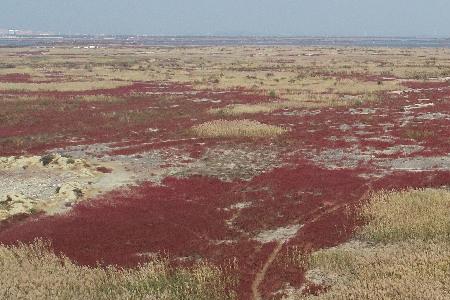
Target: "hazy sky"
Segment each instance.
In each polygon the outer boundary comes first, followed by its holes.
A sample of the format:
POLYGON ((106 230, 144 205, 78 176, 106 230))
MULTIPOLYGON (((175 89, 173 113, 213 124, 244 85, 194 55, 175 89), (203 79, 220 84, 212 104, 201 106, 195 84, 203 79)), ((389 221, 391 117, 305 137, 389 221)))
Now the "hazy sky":
POLYGON ((146 0, 0 0, 0 28, 15 28, 67 33, 181 35, 226 34, 293 35, 355 35, 402 36, 450 36, 450 0, 146 0))

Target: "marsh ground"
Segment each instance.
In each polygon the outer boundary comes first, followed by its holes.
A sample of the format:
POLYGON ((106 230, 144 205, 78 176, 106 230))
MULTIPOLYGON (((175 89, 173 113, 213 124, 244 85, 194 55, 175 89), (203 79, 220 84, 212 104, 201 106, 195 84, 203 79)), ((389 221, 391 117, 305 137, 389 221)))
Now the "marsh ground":
POLYGON ((239 299, 257 298, 270 299, 298 293, 317 293, 330 287, 305 277, 308 265, 297 262, 318 250, 336 246, 352 239, 357 229, 367 221, 360 218, 360 207, 374 191, 411 188, 448 188, 450 181, 450 51, 445 49, 259 47, 117 47, 94 49, 54 48, 0 48, 0 55, 0 216, 1 220, 0 241, 10 246, 19 241, 28 244, 39 238, 50 241, 52 250, 79 265, 134 268, 163 253, 172 267, 188 268, 205 262, 222 270, 237 281, 228 287, 218 280, 218 286, 228 291, 234 290, 239 299))

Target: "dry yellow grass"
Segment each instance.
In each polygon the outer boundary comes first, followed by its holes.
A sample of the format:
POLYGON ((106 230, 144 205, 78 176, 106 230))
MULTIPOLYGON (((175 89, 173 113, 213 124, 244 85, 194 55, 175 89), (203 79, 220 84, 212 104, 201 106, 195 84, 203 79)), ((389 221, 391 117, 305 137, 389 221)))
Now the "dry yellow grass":
POLYGON ((305 96, 294 100, 283 101, 273 102, 265 102, 254 104, 236 104, 227 106, 223 108, 211 109, 209 112, 214 114, 228 116, 237 116, 246 114, 269 113, 279 110, 284 109, 300 108, 320 106, 321 102, 317 101, 318 102, 314 101, 315 97, 314 95, 309 97, 305 96), (310 100, 303 100, 308 99, 310 100))
POLYGON ((125 99, 120 97, 104 95, 84 95, 82 96, 77 96, 73 98, 74 100, 82 102, 84 101, 87 102, 101 102, 112 103, 125 102, 125 99))
POLYGON ((229 116, 236 116, 244 114, 270 113, 278 109, 279 103, 260 103, 256 104, 240 104, 230 105, 226 107, 222 108, 212 109, 209 112, 213 114, 229 116))
POLYGON ((386 81, 379 85, 377 82, 362 81, 351 79, 327 78, 315 78, 308 78, 303 80, 299 82, 301 88, 311 92, 317 93, 328 92, 340 94, 350 94, 355 95, 366 94, 370 94, 378 92, 395 90, 402 89, 397 81, 386 81))
MULTIPOLYGON (((0 74, 24 73, 32 76, 34 81, 43 81, 41 85, 14 83, 3 83, 9 90, 84 90, 92 87, 52 87, 53 83, 43 83, 49 80, 48 74, 53 73, 70 80, 66 83, 62 82, 57 84, 68 85, 79 82, 99 83, 103 82, 160 81, 192 83, 196 88, 223 89, 242 87, 264 93, 273 89, 280 98, 294 101, 305 94, 334 94, 334 96, 351 95, 368 96, 391 90, 403 90, 402 80, 396 80, 367 81, 363 78, 366 74, 384 77, 395 76, 406 79, 443 80, 450 75, 450 51, 446 49, 380 49, 358 48, 296 47, 243 47, 201 47, 195 48, 135 47, 131 49, 117 47, 97 49, 76 49, 61 47, 43 50, 43 54, 37 54, 31 57, 24 57, 16 54, 21 51, 29 51, 30 48, 0 49, 0 74)), ((323 106, 360 103, 349 101, 330 101, 322 97, 315 101, 307 103, 307 107, 323 107, 323 106)), ((264 112, 267 108, 258 108, 264 112)))
POLYGON ((450 236, 450 191, 435 189, 426 189, 422 190, 413 190, 398 192, 383 192, 373 195, 370 202, 363 207, 362 214, 369 223, 361 230, 361 237, 368 240, 379 242, 387 242, 402 241, 412 239, 426 240, 440 238, 448 239, 450 236))
POLYGON ((263 102, 255 104, 236 104, 225 106, 227 107, 213 109, 209 110, 209 113, 226 116, 237 116, 247 114, 270 113, 278 110, 287 109, 314 108, 329 106, 337 106, 352 105, 358 102, 372 101, 374 98, 374 94, 357 97, 344 97, 333 94, 313 94, 308 93, 304 94, 287 94, 283 96, 288 100, 282 100, 275 102, 263 102))
POLYGON ((364 244, 350 243, 336 248, 320 251, 314 254, 311 261, 311 268, 314 270, 309 272, 307 276, 310 280, 331 285, 330 290, 318 296, 294 296, 290 299, 331 300, 361 299, 370 300, 395 299, 450 299, 450 244, 445 242, 433 241, 426 243, 419 241, 410 241, 373 247, 364 244))
POLYGON ((205 299, 234 299, 235 295, 226 289, 235 282, 224 275, 221 270, 205 263, 201 263, 190 269, 171 269, 164 259, 156 259, 134 270, 123 270, 116 268, 89 268, 76 265, 66 258, 61 258, 49 251, 47 245, 38 240, 35 244, 27 246, 23 245, 12 247, 0 246, 0 299, 27 299, 31 300, 40 299, 84 299, 88 300, 133 299, 168 299, 205 299))
MULTIPOLYGON (((345 94, 350 95, 369 95, 386 91, 399 90, 403 89, 399 81, 382 81, 378 82, 353 79, 343 79, 338 76, 315 76, 311 77, 304 77, 294 80, 289 80, 284 83, 280 82, 268 86, 280 92, 279 94, 283 96, 291 94, 300 97, 303 95, 319 94, 331 94, 336 96, 345 94)), ((328 100, 325 97, 324 100, 328 100)))
POLYGON ((268 137, 273 137, 284 133, 286 130, 277 126, 264 124, 257 121, 244 119, 245 120, 215 120, 198 125, 192 128, 192 131, 197 135, 203 137, 224 137, 228 138, 249 137, 261 138, 268 137))
POLYGON ((29 91, 33 92, 40 91, 81 91, 103 89, 110 89, 129 85, 131 82, 121 81, 91 81, 93 82, 85 81, 73 81, 69 82, 63 82, 41 83, 0 83, 0 91, 29 91))
POLYGON ((309 270, 306 277, 312 283, 329 287, 328 291, 317 296, 305 296, 299 292, 291 295, 285 299, 313 299, 320 300, 343 299, 366 299, 370 300, 389 299, 450 299, 450 243, 449 239, 450 229, 450 191, 442 189, 425 189, 396 192, 383 192, 373 195, 368 203, 362 208, 362 215, 368 222, 358 235, 359 239, 334 248, 321 250, 312 254, 309 263, 309 270))

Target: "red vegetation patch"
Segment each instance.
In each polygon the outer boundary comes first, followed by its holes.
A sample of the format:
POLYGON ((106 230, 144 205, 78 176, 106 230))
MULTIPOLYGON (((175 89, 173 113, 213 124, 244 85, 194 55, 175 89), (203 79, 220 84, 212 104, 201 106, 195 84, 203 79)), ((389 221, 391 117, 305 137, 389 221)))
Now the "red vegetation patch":
POLYGON ((32 82, 31 77, 32 76, 28 74, 14 73, 10 73, 12 74, 0 75, 0 82, 19 83, 25 83, 32 82))
MULTIPOLYGON (((215 118, 207 110, 218 105, 224 106, 233 103, 259 102, 266 97, 240 89, 225 91, 194 91, 190 85, 145 82, 112 89, 77 92, 10 92, 4 95, 10 98, 16 95, 37 97, 36 101, 28 101, 19 105, 13 101, 4 101, 1 114, 7 121, 0 129, 0 155, 14 155, 28 153, 37 153, 54 148, 77 144, 86 144, 106 142, 125 143, 113 154, 130 154, 165 146, 165 144, 178 143, 191 144, 192 140, 186 138, 186 130, 196 124, 215 118), (101 101, 79 101, 78 96, 101 95, 115 97, 120 100, 115 102, 101 101)), ((198 149, 193 151, 197 155, 202 152, 198 149)))
MULTIPOLYGON (((126 194, 112 193, 101 199, 80 204, 68 215, 42 218, 12 226, 0 233, 0 242, 13 244, 16 240, 30 242, 39 236, 51 240, 56 251, 62 252, 81 264, 95 265, 99 261, 105 264, 118 264, 124 266, 134 266, 146 258, 140 254, 151 252, 166 252, 175 259, 186 257, 193 259, 203 257, 217 263, 225 263, 233 258, 238 258, 242 299, 248 299, 252 279, 272 250, 271 244, 264 245, 250 238, 262 231, 308 222, 325 207, 358 201, 365 189, 364 181, 356 176, 357 172, 323 170, 301 162, 296 168, 282 168, 256 178, 250 182, 239 182, 228 183, 201 177, 185 179, 166 179, 163 186, 143 185, 126 194), (253 206, 242 210, 228 209, 232 204, 252 201, 253 206), (231 227, 226 223, 235 217, 231 227)), ((322 232, 310 243, 333 244, 341 240, 342 236, 333 236, 336 221, 321 225, 322 232)), ((276 283, 270 283, 268 289, 276 283)))
MULTIPOLYGON (((450 125, 448 118, 423 118, 427 114, 450 113, 450 90, 448 84, 431 85, 414 83, 414 87, 424 87, 430 90, 412 91, 399 95, 382 94, 384 100, 355 107, 324 108, 316 112, 307 109, 256 115, 251 118, 291 129, 286 135, 270 140, 234 139, 231 143, 240 144, 250 143, 254 146, 270 144, 277 146, 286 166, 271 171, 247 181, 222 182, 212 178, 194 177, 183 179, 167 178, 161 187, 146 183, 127 192, 114 192, 96 200, 79 204, 67 215, 35 218, 4 224, 0 233, 0 241, 9 244, 19 241, 30 242, 39 236, 51 240, 55 249, 81 264, 95 265, 98 261, 105 265, 110 264, 132 267, 144 261, 149 252, 168 252, 174 263, 189 262, 202 257, 220 265, 237 258, 239 267, 236 273, 240 280, 239 294, 241 299, 250 299, 252 281, 275 249, 275 242, 261 243, 254 238, 262 232, 299 224, 304 225, 295 236, 284 244, 283 248, 269 268, 259 290, 268 298, 286 282, 297 288, 304 283, 304 272, 288 262, 292 248, 306 254, 320 248, 334 246, 349 239, 360 222, 356 214, 357 209, 368 193, 382 189, 401 189, 409 187, 438 187, 450 184, 450 171, 394 172, 388 169, 378 170, 372 159, 407 156, 403 153, 388 155, 382 153, 388 147, 403 145, 423 146, 425 150, 413 155, 430 156, 447 155, 450 144, 447 131, 450 125), (306 155, 314 156, 322 151, 339 150, 346 154, 356 149, 374 153, 370 160, 357 162, 353 168, 328 170, 304 161, 306 155), (251 203, 240 208, 234 204, 251 203), (375 172, 385 177, 370 176, 375 172)), ((255 103, 264 100, 264 96, 244 90, 218 91, 196 91, 187 85, 152 83, 137 83, 131 86, 106 91, 89 91, 84 94, 103 94, 123 97, 123 102, 112 103, 72 101, 74 93, 54 93, 48 106, 29 106, 29 118, 14 123, 14 119, 0 129, 0 154, 38 151, 60 145, 115 142, 113 154, 130 154, 169 147, 175 147, 191 154, 192 158, 199 157, 211 146, 231 141, 216 139, 204 139, 188 136, 186 129, 216 117, 207 113, 208 108, 225 106, 232 103, 255 103), (49 139, 39 145, 7 144, 2 138, 49 135, 49 139), (66 104, 67 110, 56 110, 66 104)), ((13 113, 16 107, 5 102, 5 111, 13 113)), ((319 291, 320 287, 311 286, 311 292, 319 291)))
POLYGON ((145 184, 127 194, 120 193, 110 194, 103 198, 76 206, 69 215, 57 217, 44 217, 3 231, 1 239, 5 242, 13 242, 18 239, 28 242, 39 236, 51 239, 56 250, 62 251, 70 257, 82 264, 95 265, 97 261, 107 264, 116 264, 124 266, 134 266, 146 258, 140 255, 147 252, 167 251, 172 254, 195 257, 198 251, 208 246, 208 241, 224 238, 233 238, 233 234, 219 221, 228 218, 229 213, 218 209, 217 202, 228 205, 232 199, 217 199, 217 193, 225 194, 226 184, 218 181, 201 178, 194 178, 190 180, 167 179, 164 186, 156 186, 145 184))
MULTIPOLYGON (((295 224, 305 224, 292 240, 285 244, 285 249, 295 246, 307 253, 318 248, 332 246, 344 241, 350 237, 357 223, 354 212, 360 201, 373 185, 379 188, 403 187, 405 183, 422 186, 448 183, 450 173, 441 174, 401 173, 393 175, 389 180, 371 182, 358 176, 366 170, 325 170, 300 161, 294 168, 281 168, 255 178, 249 182, 236 181, 228 183, 202 177, 183 179, 168 178, 159 186, 144 184, 127 192, 111 193, 100 199, 79 204, 68 215, 40 217, 20 223, 11 224, 0 233, 0 243, 12 244, 17 241, 30 242, 39 237, 50 239, 56 252, 61 252, 81 264, 94 265, 98 262, 105 265, 110 264, 132 267, 145 260, 145 253, 164 252, 173 258, 174 263, 187 262, 200 258, 205 258, 220 265, 234 259, 238 260, 240 284, 239 292, 242 299, 249 299, 251 282, 273 249, 273 243, 262 244, 251 238, 261 232, 295 224), (230 209, 231 205, 250 201, 252 206, 242 209, 230 209)), ((303 282, 303 274, 297 269, 278 260, 270 268, 261 289, 266 296, 279 289, 284 281, 298 287, 303 282)))

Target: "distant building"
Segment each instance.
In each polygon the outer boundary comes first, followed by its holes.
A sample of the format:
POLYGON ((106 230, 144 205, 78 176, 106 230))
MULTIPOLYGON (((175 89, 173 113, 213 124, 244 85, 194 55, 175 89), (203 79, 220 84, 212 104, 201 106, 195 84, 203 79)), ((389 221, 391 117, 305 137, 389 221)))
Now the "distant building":
POLYGON ((17 30, 11 29, 9 29, 8 32, 9 35, 16 35, 17 30))

